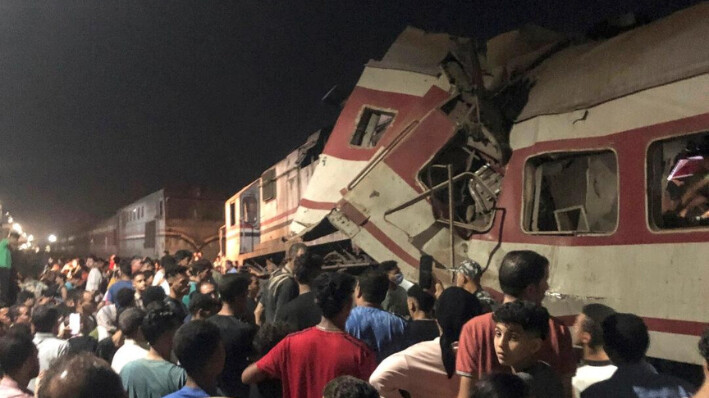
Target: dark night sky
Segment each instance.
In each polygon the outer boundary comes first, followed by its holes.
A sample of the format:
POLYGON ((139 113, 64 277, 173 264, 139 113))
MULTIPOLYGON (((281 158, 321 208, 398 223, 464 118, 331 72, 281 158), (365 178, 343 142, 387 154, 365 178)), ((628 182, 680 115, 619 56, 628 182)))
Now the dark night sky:
POLYGON ((79 1, 45 2, 0 0, 0 202, 31 232, 43 237, 49 232, 66 230, 107 216, 120 207, 168 183, 183 182, 200 184, 231 195, 299 144, 313 131, 335 120, 336 110, 320 103, 321 96, 336 83, 349 91, 369 58, 379 58, 407 24, 427 29, 486 38, 530 22, 564 32, 581 31, 609 16, 640 9, 656 17, 695 1, 546 0, 542 1, 505 0, 453 1, 194 1, 79 1))

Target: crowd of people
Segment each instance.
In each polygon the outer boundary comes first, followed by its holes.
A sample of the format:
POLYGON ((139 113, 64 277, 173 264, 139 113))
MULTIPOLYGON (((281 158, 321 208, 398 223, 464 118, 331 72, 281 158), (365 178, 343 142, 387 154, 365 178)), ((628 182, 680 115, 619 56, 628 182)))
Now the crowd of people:
MULTIPOLYGON (((395 261, 384 262, 358 273, 323 271, 321 257, 310 253, 306 245, 292 244, 282 265, 266 272, 227 261, 211 262, 185 250, 158 259, 130 258, 50 260, 39 278, 19 277, 15 291, 3 283, 0 312, 0 398, 37 396, 43 398, 98 397, 160 398, 235 397, 331 398, 408 397, 508 398, 709 397, 709 383, 697 388, 682 380, 656 371, 644 358, 651 342, 643 318, 596 303, 584 306, 571 330, 551 315, 541 304, 549 285, 549 260, 534 251, 509 251, 498 266, 499 284, 504 296, 498 303, 481 287, 482 266, 467 259, 455 270, 454 286, 445 288, 436 281, 430 286, 406 285, 395 261), (580 361, 572 346, 582 349, 580 361)), ((699 342, 705 376, 709 376, 709 330, 699 342)), ((0 268, 11 269, 11 257, 4 257, 2 249, 13 246, 11 240, 0 241, 0 268)))

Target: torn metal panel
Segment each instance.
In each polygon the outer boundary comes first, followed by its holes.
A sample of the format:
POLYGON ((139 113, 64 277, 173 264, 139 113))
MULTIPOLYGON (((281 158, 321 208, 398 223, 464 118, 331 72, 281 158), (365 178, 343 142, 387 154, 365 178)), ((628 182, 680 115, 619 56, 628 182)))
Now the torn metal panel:
POLYGON ((326 128, 317 131, 309 136, 304 144, 297 148, 296 164, 302 167, 308 166, 309 165, 319 158, 325 144, 330 133, 331 129, 326 128))
POLYGON ((484 67, 486 71, 485 84, 486 89, 492 92, 496 92, 526 72, 547 55, 552 53, 562 44, 568 40, 567 36, 533 25, 528 25, 519 29, 501 34, 489 40, 486 44, 484 67))
POLYGON ((351 238, 357 235, 360 229, 359 225, 350 219, 342 212, 338 210, 333 210, 328 214, 327 219, 331 225, 335 226, 336 228, 344 233, 351 238))
MULTIPOLYGON (((441 74, 440 64, 458 45, 458 41, 454 41, 450 35, 441 33, 429 33, 413 27, 407 27, 399 36, 380 61, 371 60, 367 63, 368 67, 403 70, 436 76, 441 74)), ((457 39, 463 45, 470 39, 457 39)))

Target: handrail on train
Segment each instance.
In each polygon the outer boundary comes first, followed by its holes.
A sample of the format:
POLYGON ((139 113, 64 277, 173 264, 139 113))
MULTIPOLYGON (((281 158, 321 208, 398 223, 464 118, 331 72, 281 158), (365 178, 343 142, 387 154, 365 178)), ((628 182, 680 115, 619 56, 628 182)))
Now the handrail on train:
POLYGON ((449 230, 450 252, 451 267, 455 267, 455 250, 454 227, 467 229, 477 232, 485 232, 486 228, 481 228, 469 223, 463 223, 454 220, 453 204, 453 184, 459 180, 468 178, 473 179, 492 195, 495 196, 493 190, 476 173, 469 171, 461 173, 452 177, 452 165, 434 165, 431 167, 446 168, 448 173, 448 179, 432 187, 413 198, 395 207, 384 212, 384 219, 389 215, 402 210, 432 195, 432 194, 445 188, 448 188, 448 219, 436 219, 436 223, 443 223, 448 225, 449 230))

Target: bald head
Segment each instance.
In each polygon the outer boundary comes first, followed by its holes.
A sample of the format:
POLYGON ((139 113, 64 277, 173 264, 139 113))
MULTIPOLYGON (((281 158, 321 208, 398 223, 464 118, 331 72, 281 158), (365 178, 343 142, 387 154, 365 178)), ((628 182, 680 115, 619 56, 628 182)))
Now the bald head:
POLYGON ((115 398, 125 398, 126 394, 122 386, 120 377, 113 371, 107 362, 88 353, 62 357, 47 370, 39 386, 38 398, 88 398, 92 397, 115 398))

